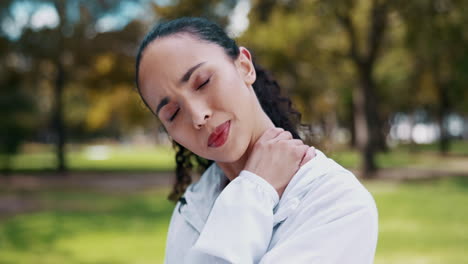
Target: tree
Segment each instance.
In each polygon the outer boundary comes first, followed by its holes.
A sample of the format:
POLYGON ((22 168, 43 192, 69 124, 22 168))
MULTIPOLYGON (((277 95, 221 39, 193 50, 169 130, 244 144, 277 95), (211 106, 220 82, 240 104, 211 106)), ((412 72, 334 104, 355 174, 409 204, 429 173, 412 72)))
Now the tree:
POLYGON ((375 70, 382 53, 382 44, 388 29, 388 15, 391 9, 390 1, 291 1, 277 2, 260 0, 255 2, 250 16, 252 23, 243 39, 248 39, 249 44, 262 52, 262 58, 266 57, 265 63, 272 68, 283 81, 292 93, 298 94, 299 105, 303 105, 306 113, 312 113, 317 123, 324 123, 323 130, 327 131, 326 120, 337 113, 336 109, 340 107, 343 114, 352 113, 350 127, 354 130, 352 134, 361 153, 363 162, 362 167, 364 176, 371 177, 377 168, 374 158, 376 151, 386 150, 385 131, 382 125, 384 117, 380 113, 380 103, 375 70), (351 98, 351 105, 337 98, 351 98), (285 74, 290 77, 284 79, 285 74), (352 106, 351 110, 346 105, 352 106))
MULTIPOLYGON (((42 0, 33 3, 39 5, 48 5, 54 8, 58 17, 57 27, 34 29, 29 25, 23 31, 19 40, 15 43, 20 53, 29 58, 36 69, 35 73, 38 80, 49 79, 53 90, 53 102, 51 123, 56 146, 57 166, 57 171, 63 172, 67 170, 65 153, 66 135, 67 131, 65 121, 67 117, 64 100, 69 87, 80 87, 83 91, 95 89, 97 87, 86 87, 82 85, 85 79, 92 75, 92 64, 101 53, 110 51, 109 47, 120 47, 128 56, 128 39, 121 40, 121 36, 117 34, 110 34, 97 32, 94 26, 99 19, 119 8, 123 1, 98 1, 76 0, 63 1, 59 0, 42 0), (114 38, 107 38, 105 47, 96 42, 97 36, 103 34, 112 35, 114 38), (78 16, 69 14, 71 12, 78 12, 78 16)), ((137 35, 141 32, 137 30, 129 36, 133 37, 131 42, 135 47, 138 39, 137 35)), ((132 83, 134 79, 127 74, 126 84, 132 83)), ((128 60, 122 68, 131 64, 128 60)), ((11 1, 10 6, 15 3, 20 1, 11 1)), ((107 82, 109 86, 113 82, 107 82)))
POLYGON ((333 1, 329 2, 338 22, 346 33, 349 45, 348 55, 355 67, 356 72, 358 75, 359 84, 353 91, 354 116, 356 133, 357 145, 361 152, 363 163, 362 167, 364 177, 371 177, 377 168, 374 159, 376 151, 385 148, 385 143, 382 131, 381 132, 382 122, 380 119, 378 106, 379 102, 376 93, 376 82, 374 78, 374 73, 376 64, 388 24, 388 17, 390 1, 371 0, 367 9, 368 23, 360 34, 352 15, 353 8, 356 8, 354 1, 346 1, 342 4, 333 1))
POLYGON ((17 57, 17 54, 11 53, 10 44, 6 38, 0 37, 0 59, 2 63, 0 66, 0 115, 1 116, 0 123, 1 130, 0 131, 0 170, 7 176, 11 170, 11 156, 17 153, 19 146, 32 131, 35 124, 34 118, 32 118, 35 108, 32 95, 26 92, 23 84, 25 81, 21 74, 21 69, 13 61, 22 59, 17 57))
POLYGON ((464 34, 468 22, 462 11, 467 9, 466 1, 452 1, 432 0, 430 1, 413 1, 401 3, 400 14, 407 26, 407 47, 414 61, 413 74, 421 93, 430 94, 434 96, 426 96, 424 103, 436 114, 440 132, 439 149, 442 154, 446 154, 450 148, 450 136, 448 132, 447 118, 449 113, 458 108, 461 112, 466 101, 466 87, 468 83, 462 72, 468 60, 466 55, 468 51, 466 38, 464 34))

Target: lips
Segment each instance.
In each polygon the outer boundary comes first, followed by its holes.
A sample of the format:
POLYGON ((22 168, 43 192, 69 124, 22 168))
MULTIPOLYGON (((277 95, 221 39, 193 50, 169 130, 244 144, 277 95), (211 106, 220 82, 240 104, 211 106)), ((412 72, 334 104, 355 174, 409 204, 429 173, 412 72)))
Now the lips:
POLYGON ((216 127, 216 128, 210 135, 208 139, 208 147, 219 147, 223 145, 227 140, 229 134, 230 126, 230 120, 229 120, 216 127))

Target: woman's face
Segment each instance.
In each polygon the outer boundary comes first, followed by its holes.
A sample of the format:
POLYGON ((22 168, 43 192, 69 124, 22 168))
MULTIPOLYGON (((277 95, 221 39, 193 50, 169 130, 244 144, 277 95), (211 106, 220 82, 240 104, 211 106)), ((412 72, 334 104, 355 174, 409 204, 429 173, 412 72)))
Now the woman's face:
POLYGON ((253 136, 255 125, 256 110, 254 106, 257 99, 251 85, 255 80, 255 71, 248 51, 241 47, 241 53, 237 59, 233 61, 218 44, 202 41, 188 34, 177 34, 157 39, 147 46, 140 64, 139 85, 141 94, 153 113, 157 115, 173 140, 200 156, 212 160, 223 162, 233 162, 238 160, 246 151, 253 136))

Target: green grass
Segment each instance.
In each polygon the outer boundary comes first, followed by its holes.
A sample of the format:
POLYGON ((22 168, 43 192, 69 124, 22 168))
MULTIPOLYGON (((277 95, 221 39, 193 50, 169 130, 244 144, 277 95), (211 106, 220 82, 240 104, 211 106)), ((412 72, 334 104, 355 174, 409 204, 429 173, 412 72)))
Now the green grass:
MULTIPOLYGON (((79 171, 87 170, 98 171, 172 171, 175 165, 174 152, 169 146, 147 146, 149 147, 135 146, 104 145, 97 148, 97 149, 92 146, 84 146, 76 147, 68 151, 66 158, 70 170, 79 171)), ((13 171, 30 171, 53 170, 56 165, 56 158, 50 146, 45 146, 35 151, 23 152, 13 157, 12 164, 13 171)))
MULTIPOLYGON (((26 198, 41 202, 45 208, 41 211, 0 219, 0 263, 74 264, 109 263, 115 264, 152 263, 162 263, 167 229, 173 205, 165 199, 168 189, 130 194, 115 194, 79 191, 64 192, 54 191, 26 192, 18 194, 26 198)), ((458 177, 407 183, 373 181, 364 183, 375 197, 379 211, 379 239, 375 263, 380 264, 424 264, 468 263, 466 252, 468 245, 468 177, 458 177)))
POLYGON ((168 190, 144 192, 137 194, 107 194, 88 192, 54 192, 23 193, 24 196, 40 201, 49 209, 39 212, 19 215, 6 219, 0 220, 0 263, 25 263, 46 264, 79 263, 83 264, 92 263, 162 263, 164 255, 164 250, 167 228, 173 207, 172 203, 164 200, 168 190))
POLYGON ((368 185, 376 200, 379 211, 380 229, 376 263, 382 264, 393 263, 425 263, 429 264, 462 263, 468 263, 466 252, 468 245, 468 212, 467 208, 468 200, 468 177, 459 177, 455 178, 401 184, 376 182, 368 185))

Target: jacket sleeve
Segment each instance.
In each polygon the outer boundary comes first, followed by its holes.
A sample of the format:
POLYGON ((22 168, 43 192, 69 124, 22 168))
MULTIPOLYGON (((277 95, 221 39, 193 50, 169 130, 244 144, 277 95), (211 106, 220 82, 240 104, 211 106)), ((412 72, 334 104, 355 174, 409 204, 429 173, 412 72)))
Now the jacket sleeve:
POLYGON ((273 209, 277 204, 279 199, 278 194, 272 185, 262 178, 257 175, 245 170, 243 170, 240 174, 225 187, 218 197, 214 204, 210 214, 198 239, 195 244, 189 251, 185 259, 184 263, 258 263, 265 254, 267 250, 272 236, 273 224, 273 209))

